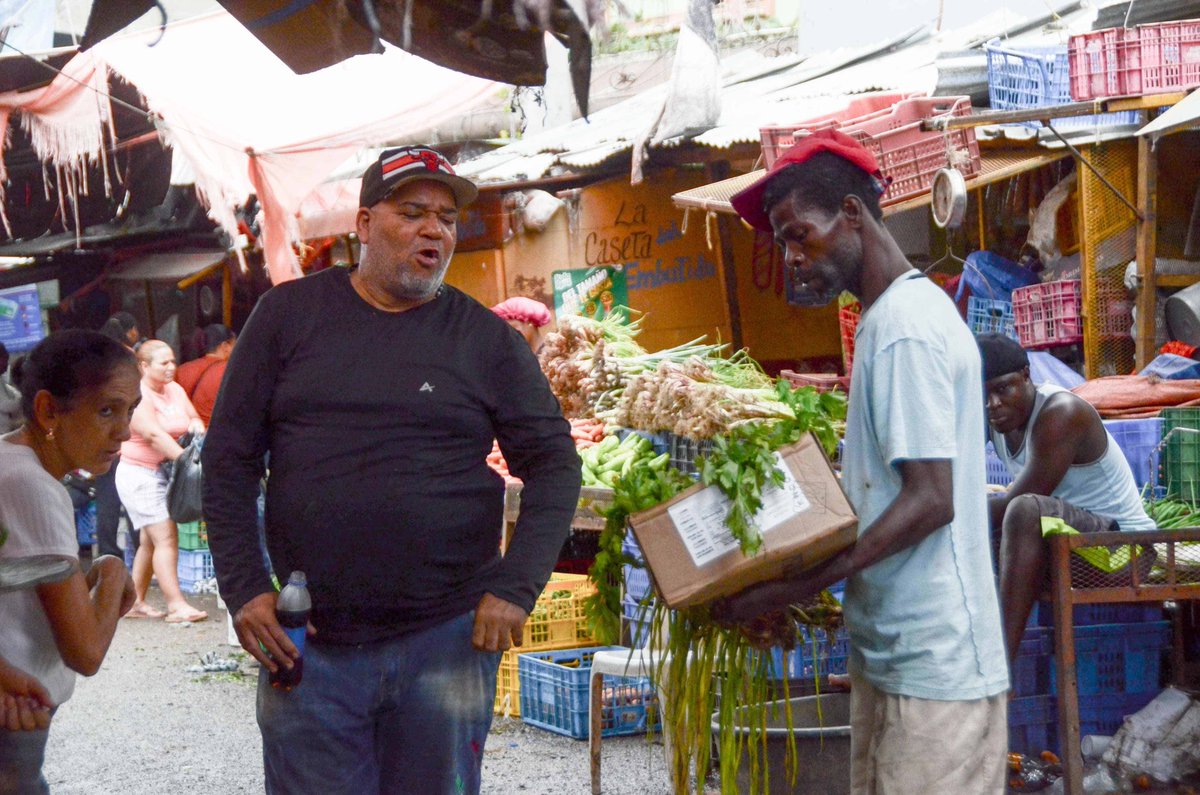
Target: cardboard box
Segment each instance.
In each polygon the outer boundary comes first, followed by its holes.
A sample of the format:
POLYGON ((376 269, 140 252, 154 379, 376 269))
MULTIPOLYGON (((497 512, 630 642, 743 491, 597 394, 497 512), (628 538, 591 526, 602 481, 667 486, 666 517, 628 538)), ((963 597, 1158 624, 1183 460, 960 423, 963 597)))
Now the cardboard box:
POLYGON ((674 610, 738 592, 748 586, 807 569, 855 543, 857 536, 857 518, 817 440, 809 434, 796 443, 777 452, 788 480, 782 488, 771 488, 764 496, 764 506, 756 518, 764 539, 759 552, 752 556, 744 555, 724 524, 729 502, 717 487, 694 486, 665 503, 631 517, 631 525, 659 595, 674 610))

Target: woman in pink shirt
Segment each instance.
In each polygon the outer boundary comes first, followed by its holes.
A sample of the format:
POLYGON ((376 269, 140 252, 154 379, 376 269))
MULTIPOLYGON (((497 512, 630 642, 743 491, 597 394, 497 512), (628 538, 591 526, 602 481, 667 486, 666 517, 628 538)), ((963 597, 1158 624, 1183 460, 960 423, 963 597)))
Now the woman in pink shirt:
POLYGON ((121 465, 115 477, 118 493, 134 528, 139 531, 139 545, 133 566, 133 578, 137 599, 129 615, 164 619, 172 623, 204 620, 208 614, 195 608, 184 599, 178 580, 178 530, 167 509, 166 493, 168 480, 160 465, 179 457, 184 450, 175 440, 186 432, 202 433, 205 427, 181 386, 174 382, 176 364, 173 350, 161 340, 147 340, 137 351, 142 377, 140 382, 141 400, 130 423, 131 437, 121 445, 121 465), (149 606, 145 600, 152 571, 166 600, 167 614, 149 606))

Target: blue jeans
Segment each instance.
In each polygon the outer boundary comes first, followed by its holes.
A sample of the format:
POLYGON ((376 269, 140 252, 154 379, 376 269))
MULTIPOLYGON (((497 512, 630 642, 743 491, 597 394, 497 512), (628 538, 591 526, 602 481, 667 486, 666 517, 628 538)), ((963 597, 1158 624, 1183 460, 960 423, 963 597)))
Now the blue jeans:
POLYGON ((22 731, 11 731, 0 727, 0 795, 44 795, 50 791, 41 771, 48 737, 48 730, 22 731))
POLYGON ((491 722, 500 653, 480 653, 471 646, 474 611, 426 630, 386 642, 343 647, 305 644, 303 682, 289 693, 270 687, 266 668, 259 673, 257 716, 263 739, 266 792, 272 795, 336 795, 443 793, 447 795, 474 795, 479 792, 483 749, 491 722))

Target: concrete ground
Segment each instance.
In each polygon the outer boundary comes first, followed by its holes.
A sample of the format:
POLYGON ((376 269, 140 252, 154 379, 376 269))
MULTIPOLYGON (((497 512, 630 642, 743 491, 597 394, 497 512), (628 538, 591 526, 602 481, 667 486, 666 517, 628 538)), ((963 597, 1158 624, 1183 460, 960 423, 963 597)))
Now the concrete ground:
MULTIPOLYGON (((44 773, 55 795, 118 793, 122 795, 160 795, 164 793, 231 795, 264 791, 260 741, 253 713, 257 668, 240 649, 226 645, 225 615, 212 595, 199 595, 190 600, 209 613, 210 620, 186 627, 142 619, 123 619, 100 673, 91 678, 79 678, 74 696, 53 719, 44 773), (210 651, 221 657, 238 656, 242 663, 238 672, 207 674, 186 671, 210 651)), ((591 792, 587 743, 556 735, 511 719, 497 718, 486 746, 483 792, 489 795, 584 795, 591 792)), ((610 795, 667 795, 669 789, 661 742, 638 737, 606 738, 602 744, 603 793, 610 795)), ((161 608, 163 604, 155 589, 150 602, 161 608)))

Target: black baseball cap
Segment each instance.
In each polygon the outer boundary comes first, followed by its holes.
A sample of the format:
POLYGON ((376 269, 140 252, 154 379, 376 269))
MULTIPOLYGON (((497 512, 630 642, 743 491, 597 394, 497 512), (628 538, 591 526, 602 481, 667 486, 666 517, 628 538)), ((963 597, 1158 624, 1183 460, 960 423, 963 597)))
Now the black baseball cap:
POLYGON ((447 158, 435 150, 425 146, 409 146, 384 150, 376 161, 367 168, 362 177, 359 207, 370 207, 383 200, 403 184, 420 179, 433 180, 447 185, 453 193, 460 209, 474 201, 478 194, 478 189, 473 182, 456 174, 447 158))

